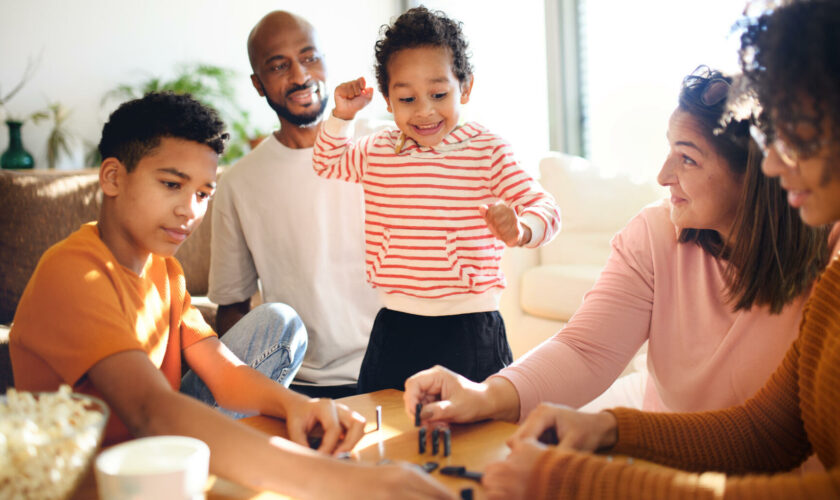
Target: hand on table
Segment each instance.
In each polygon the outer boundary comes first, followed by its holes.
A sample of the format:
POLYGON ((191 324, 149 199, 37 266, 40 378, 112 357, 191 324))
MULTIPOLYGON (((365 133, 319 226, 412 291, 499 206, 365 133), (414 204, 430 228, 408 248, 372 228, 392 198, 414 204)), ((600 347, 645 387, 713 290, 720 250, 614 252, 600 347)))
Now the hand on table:
POLYGON ((411 376, 405 383, 405 392, 403 396, 406 411, 413 421, 417 403, 422 403, 421 418, 423 422, 445 422, 464 423, 473 422, 484 418, 482 410, 486 405, 486 386, 472 381, 441 366, 436 366, 411 376))
POLYGON ((344 452, 350 452, 354 446, 363 436, 365 420, 363 416, 342 404, 330 399, 316 398, 312 399, 303 396, 286 405, 286 424, 290 439, 294 442, 308 447, 307 436, 318 424, 322 427, 324 432, 318 452, 337 454, 344 452))
POLYGON ((528 243, 531 238, 531 232, 530 228, 522 223, 514 210, 501 201, 499 201, 492 205, 481 205, 479 208, 479 213, 485 220, 488 227, 494 236, 510 247, 517 246, 522 246, 528 243))
POLYGON ((482 482, 488 500, 513 500, 526 499, 525 495, 530 476, 539 457, 548 447, 532 439, 514 441, 512 445, 511 452, 505 460, 489 464, 485 469, 482 482))
POLYGON ((617 422, 615 417, 611 412, 590 413, 580 412, 564 406, 547 403, 542 403, 531 412, 523 423, 508 440, 508 444, 512 449, 519 442, 538 439, 547 434, 552 434, 557 441, 559 448, 563 448, 591 452, 601 448, 613 446, 617 440, 617 422))
POLYGON ((336 87, 334 93, 335 107, 333 111, 333 115, 344 120, 351 120, 355 117, 356 113, 365 107, 371 102, 373 95, 373 88, 367 87, 363 76, 358 79, 343 83, 336 87))

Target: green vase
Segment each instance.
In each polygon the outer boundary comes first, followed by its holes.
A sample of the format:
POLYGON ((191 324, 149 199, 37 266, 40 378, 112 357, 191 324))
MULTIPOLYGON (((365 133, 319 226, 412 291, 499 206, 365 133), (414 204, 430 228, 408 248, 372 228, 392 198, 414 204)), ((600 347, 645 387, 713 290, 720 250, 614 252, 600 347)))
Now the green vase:
POLYGON ((30 169, 34 168, 34 160, 31 154, 26 151, 23 147, 21 137, 21 127, 23 123, 18 121, 8 120, 6 121, 9 131, 9 144, 7 149, 0 157, 0 166, 4 169, 30 169))

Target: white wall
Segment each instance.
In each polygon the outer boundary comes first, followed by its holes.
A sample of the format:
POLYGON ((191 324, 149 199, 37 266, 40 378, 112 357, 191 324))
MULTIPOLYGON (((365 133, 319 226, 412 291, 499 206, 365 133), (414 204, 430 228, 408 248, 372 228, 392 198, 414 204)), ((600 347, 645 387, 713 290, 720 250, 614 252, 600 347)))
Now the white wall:
MULTIPOLYGON (((179 62, 205 62, 231 68, 241 73, 238 100, 263 130, 276 129, 276 117, 250 86, 245 40, 251 28, 268 10, 286 9, 307 17, 318 29, 327 60, 330 86, 363 75, 373 84, 373 46, 381 27, 400 12, 401 0, 366 0, 360 3, 334 0, 299 1, 167 0, 126 1, 122 0, 0 0, 0 93, 9 90, 19 80, 29 57, 42 56, 36 75, 7 106, 12 113, 22 115, 44 107, 49 102, 58 101, 71 108, 70 128, 83 140, 96 144, 103 123, 112 109, 101 109, 100 102, 106 92, 121 83, 135 83, 154 75, 168 76, 179 62)), ((517 9, 509 9, 509 0, 433 0, 425 3, 431 8, 439 8, 463 22, 472 47, 476 78, 473 96, 464 113, 468 119, 476 119, 507 139, 525 164, 535 171, 537 160, 548 147, 543 0, 523 0, 517 9), (509 29, 499 32, 500 16, 504 16, 509 29)), ((37 168, 46 168, 45 147, 49 124, 26 124, 23 130, 25 148, 35 156, 37 168)), ((61 161, 58 168, 77 168, 83 165, 81 145, 74 158, 61 161)), ((387 117, 381 96, 369 108, 369 115, 387 117)), ((0 152, 5 151, 8 137, 4 125, 0 125, 0 152)))
MULTIPOLYGON (((151 0, 137 1, 113 0, 0 0, 0 93, 6 93, 19 80, 29 58, 41 55, 40 64, 34 76, 7 105, 9 112, 16 115, 25 115, 44 107, 49 102, 58 101, 72 109, 69 126, 82 140, 98 143, 102 124, 113 109, 101 109, 100 103, 105 93, 120 83, 135 83, 153 75, 169 76, 178 63, 203 62, 228 67, 241 73, 238 99, 262 129, 276 129, 277 118, 250 85, 246 41, 250 29, 266 13, 275 9, 286 9, 306 17, 319 29, 328 64, 330 85, 364 74, 372 81, 373 47, 380 25, 388 22, 399 9, 400 0, 374 0, 361 3, 334 0, 300 1, 151 0)), ((49 124, 28 124, 23 127, 24 146, 35 157, 37 168, 46 168, 45 147, 49 124)), ((77 168, 82 166, 83 154, 80 146, 74 159, 63 159, 58 168, 77 168)), ((5 125, 0 125, 0 153, 7 148, 8 136, 5 125)))

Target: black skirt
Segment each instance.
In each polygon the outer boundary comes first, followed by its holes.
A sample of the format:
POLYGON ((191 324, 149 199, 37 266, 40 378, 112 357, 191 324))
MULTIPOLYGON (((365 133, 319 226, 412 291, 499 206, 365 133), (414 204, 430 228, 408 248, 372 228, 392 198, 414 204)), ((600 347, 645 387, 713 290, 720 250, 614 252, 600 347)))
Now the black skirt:
POLYGON ((361 367, 358 384, 359 394, 389 388, 404 390, 404 381, 413 374, 438 364, 448 368, 476 382, 480 382, 512 362, 512 355, 501 314, 497 311, 444 316, 422 316, 395 311, 383 308, 378 313, 373 326, 368 346, 361 367))

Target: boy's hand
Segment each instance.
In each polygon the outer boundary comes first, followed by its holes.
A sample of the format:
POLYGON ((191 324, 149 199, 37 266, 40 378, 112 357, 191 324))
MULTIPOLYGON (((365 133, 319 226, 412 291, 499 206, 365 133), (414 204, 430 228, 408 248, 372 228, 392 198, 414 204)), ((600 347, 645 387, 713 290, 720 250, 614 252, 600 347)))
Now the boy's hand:
POLYGON ((352 120, 358 112, 371 102, 373 95, 373 88, 366 87, 364 76, 358 79, 340 84, 335 90, 334 94, 335 104, 333 115, 344 120, 352 120))
POLYGON ((530 228, 522 223, 514 210, 500 201, 491 206, 481 205, 479 208, 480 215, 484 218, 492 234, 502 241, 508 246, 522 246, 528 243, 531 238, 531 232, 530 228))
POLYGON ((295 442, 308 447, 307 434, 319 424, 323 429, 323 435, 318 451, 324 453, 331 453, 336 454, 350 451, 363 435, 365 420, 361 414, 351 410, 346 406, 329 399, 316 398, 312 399, 303 397, 286 406, 286 424, 290 439, 295 442))

